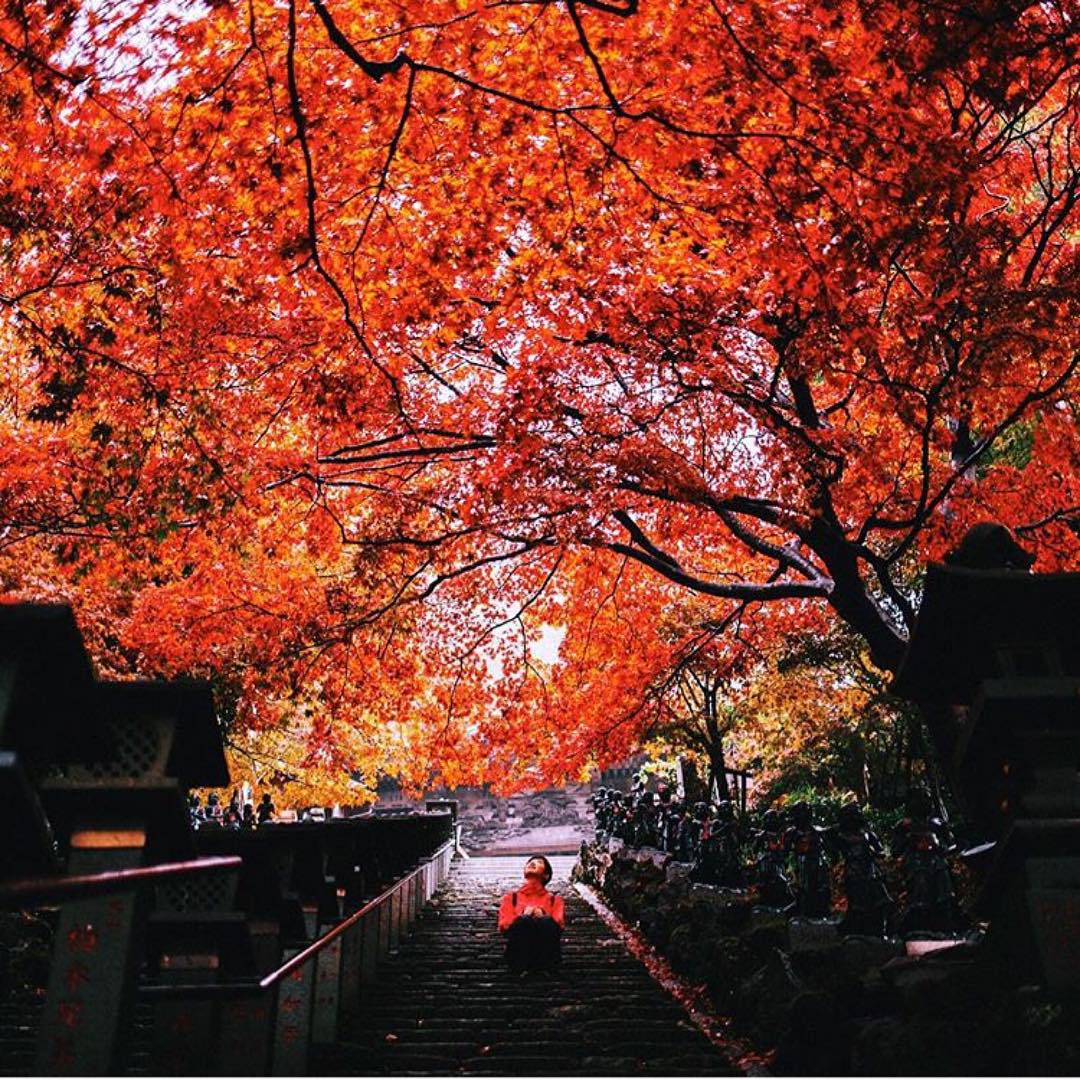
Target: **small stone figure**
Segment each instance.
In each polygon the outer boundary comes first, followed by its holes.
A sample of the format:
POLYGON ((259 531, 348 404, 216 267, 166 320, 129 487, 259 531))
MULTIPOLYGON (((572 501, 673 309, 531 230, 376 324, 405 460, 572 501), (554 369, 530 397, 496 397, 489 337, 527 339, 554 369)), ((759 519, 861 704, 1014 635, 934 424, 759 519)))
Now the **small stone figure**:
POLYGON ((593 794, 592 799, 594 810, 594 823, 595 835, 598 840, 606 837, 608 830, 608 794, 606 788, 601 787, 593 794))
POLYGON ((675 849, 678 829, 678 820, 681 815, 681 806, 678 800, 669 791, 660 793, 661 800, 657 810, 657 845, 661 851, 672 855, 675 849))
POLYGON ((590 798, 594 816, 594 831, 597 840, 608 833, 607 824, 607 787, 600 786, 592 794, 590 798))
POLYGON ((737 822, 732 804, 725 800, 718 804, 703 830, 700 846, 700 857, 691 875, 692 879, 705 883, 733 889, 746 888, 746 877, 742 862, 737 822))
POLYGON ((678 861, 694 864, 700 860, 701 850, 701 841, 708 816, 708 805, 704 802, 697 802, 691 811, 684 813, 679 832, 677 856, 678 861))
POLYGON ((662 781, 658 786, 656 802, 655 827, 656 839, 656 845, 661 851, 670 852, 668 836, 669 832, 669 819, 671 812, 673 793, 670 787, 662 781))
POLYGON ((276 812, 276 807, 272 800, 271 795, 267 792, 262 795, 260 802, 256 810, 256 816, 257 824, 261 825, 272 821, 276 812))
POLYGON ((893 901, 888 892, 878 860, 884 852, 877 836, 867 825, 861 809, 855 803, 841 807, 836 828, 831 837, 834 848, 843 861, 844 873, 844 890, 847 902, 847 910, 839 928, 841 933, 887 936, 894 911, 893 901))
POLYGON ((790 815, 792 823, 785 836, 785 848, 793 857, 796 895, 794 913, 805 917, 822 918, 829 916, 831 908, 831 901, 828 860, 824 837, 824 830, 813 824, 812 809, 806 802, 797 802, 791 808, 790 815))
POLYGON ((653 793, 643 790, 639 790, 634 793, 632 810, 633 820, 633 845, 637 847, 650 846, 655 846, 655 805, 653 793))
POLYGON ((190 822, 192 829, 198 829, 202 822, 204 817, 200 798, 197 793, 191 792, 188 798, 188 809, 190 822))
POLYGON ((622 793, 612 788, 609 792, 607 808, 607 819, 608 823, 607 832, 610 837, 622 838, 622 793))
POLYGON ((612 825, 611 834, 626 843, 630 843, 632 839, 632 822, 630 800, 627 794, 617 791, 613 793, 612 816, 612 825))
POLYGON ((253 830, 256 826, 255 807, 250 801, 244 804, 242 819, 240 823, 242 829, 249 830, 253 830))
POLYGON ((606 789, 603 805, 603 816, 605 837, 615 836, 620 810, 620 793, 613 789, 606 789))
POLYGON ((762 826, 755 839, 758 853, 754 876, 760 902, 763 906, 787 910, 795 904, 795 894, 787 874, 787 853, 785 845, 785 832, 783 818, 777 810, 771 809, 765 812, 762 818, 762 826))
POLYGON ((906 907, 900 923, 901 932, 907 934, 922 932, 943 933, 955 932, 961 928, 962 922, 946 857, 952 846, 951 834, 944 822, 933 814, 933 800, 926 788, 915 788, 908 794, 905 819, 898 825, 893 837, 893 854, 900 856, 905 881, 906 907))

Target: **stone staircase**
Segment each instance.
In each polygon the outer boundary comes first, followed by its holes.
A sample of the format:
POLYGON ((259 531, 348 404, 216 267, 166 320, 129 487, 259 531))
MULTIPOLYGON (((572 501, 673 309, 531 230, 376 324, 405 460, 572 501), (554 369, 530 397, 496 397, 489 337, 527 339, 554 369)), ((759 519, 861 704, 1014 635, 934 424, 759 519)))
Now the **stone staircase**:
POLYGON ((562 894, 568 908, 561 969, 555 975, 512 977, 506 968, 494 917, 500 896, 521 881, 522 857, 486 857, 457 863, 451 877, 422 914, 411 936, 380 966, 377 981, 354 1020, 345 1026, 336 1045, 320 1052, 312 1063, 314 1074, 339 1075, 733 1075, 737 1070, 690 1021, 685 1012, 646 972, 568 882, 574 857, 555 856, 553 890, 562 894))
POLYGON ((0 1076, 26 1076, 33 1074, 38 1022, 42 1007, 42 1000, 26 994, 20 993, 0 1003, 0 1076))

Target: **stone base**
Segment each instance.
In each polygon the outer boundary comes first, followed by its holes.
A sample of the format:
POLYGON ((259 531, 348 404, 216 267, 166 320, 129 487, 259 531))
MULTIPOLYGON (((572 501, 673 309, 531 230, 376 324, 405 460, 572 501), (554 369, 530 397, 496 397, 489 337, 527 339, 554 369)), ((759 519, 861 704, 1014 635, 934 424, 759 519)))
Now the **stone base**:
POLYGON ((796 917, 788 920, 788 944, 790 951, 794 952, 807 949, 821 948, 837 944, 839 940, 838 919, 816 919, 796 917))
POLYGON ((1017 821, 1000 846, 995 862, 977 905, 990 916, 989 948, 1020 982, 1036 982, 1053 990, 1080 991, 1080 819, 1032 819, 1017 821))

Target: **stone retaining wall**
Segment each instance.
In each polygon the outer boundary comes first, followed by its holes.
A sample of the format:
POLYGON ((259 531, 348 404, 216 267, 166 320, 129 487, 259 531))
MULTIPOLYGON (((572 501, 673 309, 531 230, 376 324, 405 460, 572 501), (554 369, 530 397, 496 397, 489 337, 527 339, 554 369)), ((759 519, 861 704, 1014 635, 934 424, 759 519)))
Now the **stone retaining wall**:
POLYGON ((1054 997, 1041 988, 1012 986, 1011 976, 978 946, 969 945, 914 957, 902 941, 860 937, 841 938, 830 921, 793 919, 753 905, 751 896, 691 883, 688 867, 653 849, 632 850, 615 840, 604 846, 583 843, 574 877, 598 890, 604 901, 645 935, 683 976, 707 986, 719 1014, 732 1017, 737 1030, 764 1051, 771 1051, 774 1072, 791 1075, 867 1075, 1076 1074, 1080 1069, 1080 1002, 1054 997))

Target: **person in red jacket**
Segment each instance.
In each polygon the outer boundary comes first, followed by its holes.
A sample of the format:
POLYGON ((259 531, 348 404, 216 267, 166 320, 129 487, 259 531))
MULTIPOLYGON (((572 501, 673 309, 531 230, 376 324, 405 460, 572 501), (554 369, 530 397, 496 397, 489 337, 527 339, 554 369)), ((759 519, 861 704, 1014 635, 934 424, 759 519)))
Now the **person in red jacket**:
POLYGON ((506 935, 506 957, 512 973, 523 974, 528 971, 549 970, 559 962, 561 933, 565 923, 565 913, 563 901, 559 896, 549 893, 546 888, 552 877, 552 867, 545 857, 537 855, 529 857, 524 869, 525 883, 518 889, 503 895, 498 916, 498 929, 506 935))

